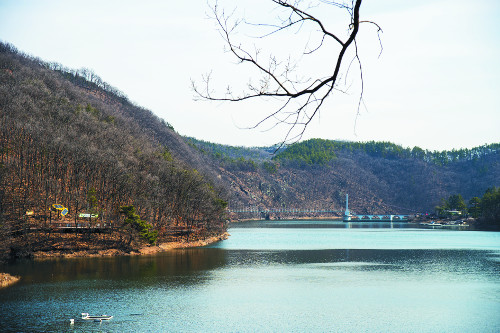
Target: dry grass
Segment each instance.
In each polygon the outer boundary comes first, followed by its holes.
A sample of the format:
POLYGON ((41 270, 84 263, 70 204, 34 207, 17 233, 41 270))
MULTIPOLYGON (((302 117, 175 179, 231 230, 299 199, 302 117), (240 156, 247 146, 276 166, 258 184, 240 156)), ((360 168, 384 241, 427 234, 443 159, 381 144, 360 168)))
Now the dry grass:
POLYGON ((15 283, 20 280, 20 277, 9 275, 11 274, 4 273, 0 273, 0 288, 6 287, 15 283))

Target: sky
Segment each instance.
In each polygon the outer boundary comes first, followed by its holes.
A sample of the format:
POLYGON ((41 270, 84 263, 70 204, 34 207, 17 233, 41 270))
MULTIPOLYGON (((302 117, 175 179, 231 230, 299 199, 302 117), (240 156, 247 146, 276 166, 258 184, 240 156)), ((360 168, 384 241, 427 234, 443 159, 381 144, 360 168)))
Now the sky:
MULTIPOLYGON (((358 40, 359 54, 363 69, 363 107, 358 111, 357 105, 361 89, 360 75, 355 65, 344 78, 345 92, 337 92, 330 96, 317 117, 311 123, 301 140, 316 138, 355 141, 389 141, 407 147, 417 146, 431 150, 450 150, 500 142, 500 0, 436 0, 430 1, 364 0, 361 9, 361 20, 376 22, 381 28, 382 54, 375 27, 368 23, 362 25, 358 40)), ((213 90, 223 92, 228 84, 236 88, 247 83, 252 72, 225 52, 224 43, 210 14, 211 0, 171 1, 157 0, 137 1, 125 0, 0 0, 0 41, 11 43, 21 51, 49 62, 57 62, 69 68, 90 68, 105 81, 123 92, 136 104, 146 108, 172 125, 178 133, 207 141, 238 146, 269 146, 283 140, 286 128, 266 126, 249 129, 267 114, 275 111, 275 102, 268 100, 256 100, 250 103, 213 102, 196 100, 191 85, 192 80, 202 85, 202 75, 209 73, 214 77, 213 90)), ((267 22, 280 14, 269 0, 219 0, 219 6, 251 22, 267 22)), ((258 46, 286 58, 286 52, 303 51, 298 45, 301 37, 297 31, 289 36, 276 36, 258 46)), ((340 36, 345 36, 344 13, 324 4, 310 9, 340 36)), ((301 63, 302 75, 329 72, 334 63, 335 53, 301 63)), ((247 43, 262 43, 249 32, 243 31, 235 36, 247 43)), ((301 33, 309 34, 304 28, 301 33)))

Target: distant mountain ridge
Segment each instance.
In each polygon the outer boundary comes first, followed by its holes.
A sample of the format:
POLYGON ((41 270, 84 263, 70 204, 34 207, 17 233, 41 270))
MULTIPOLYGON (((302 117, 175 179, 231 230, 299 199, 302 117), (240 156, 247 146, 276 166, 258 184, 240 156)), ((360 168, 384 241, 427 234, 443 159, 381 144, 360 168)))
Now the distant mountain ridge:
POLYGON ((254 148, 232 147, 210 143, 199 140, 189 139, 202 153, 211 158, 213 164, 219 166, 224 177, 232 190, 234 205, 247 206, 260 206, 268 208, 291 207, 302 207, 321 208, 334 207, 339 209, 343 207, 346 193, 350 194, 350 205, 353 210, 360 213, 391 213, 430 212, 442 199, 459 192, 466 199, 482 195, 488 188, 500 185, 500 144, 496 143, 473 148, 438 152, 433 152, 416 147, 409 149, 387 142, 350 142, 319 139, 312 139, 289 146, 272 155, 273 147, 254 148))

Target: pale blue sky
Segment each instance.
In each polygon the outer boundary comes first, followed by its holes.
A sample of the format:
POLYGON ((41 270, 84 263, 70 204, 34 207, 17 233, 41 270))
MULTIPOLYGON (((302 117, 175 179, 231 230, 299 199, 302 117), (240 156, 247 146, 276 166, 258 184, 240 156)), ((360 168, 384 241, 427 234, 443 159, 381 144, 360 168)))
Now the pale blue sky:
MULTIPOLYGON (((376 21, 382 28, 383 53, 378 59, 379 47, 374 30, 367 26, 360 38, 360 47, 364 70, 365 102, 368 108, 355 118, 359 83, 353 74, 349 79, 352 85, 348 95, 338 94, 328 101, 317 120, 310 126, 304 138, 316 137, 357 141, 384 140, 411 147, 416 145, 426 149, 437 150, 476 146, 500 141, 500 22, 500 0, 438 0, 432 1, 364 0, 361 11, 362 19, 376 21)), ((211 70, 221 82, 216 88, 225 89, 222 83, 240 79, 247 83, 246 71, 236 65, 223 50, 223 44, 212 21, 207 18, 208 6, 205 0, 173 1, 21 0, 0 0, 0 39, 13 44, 20 50, 48 61, 55 61, 72 68, 86 67, 93 70, 107 82, 121 90, 134 102, 149 109, 170 123, 181 134, 226 144, 252 146, 273 144, 282 139, 282 132, 239 129, 251 125, 264 114, 273 110, 270 101, 257 101, 250 105, 194 101, 189 81, 211 70)), ((265 20, 271 8, 268 0, 241 0, 237 1, 219 1, 231 10, 237 2, 239 12, 255 22, 265 20)), ((312 70, 332 67, 328 59, 312 70)), ((274 44, 281 49, 286 45, 274 44)))

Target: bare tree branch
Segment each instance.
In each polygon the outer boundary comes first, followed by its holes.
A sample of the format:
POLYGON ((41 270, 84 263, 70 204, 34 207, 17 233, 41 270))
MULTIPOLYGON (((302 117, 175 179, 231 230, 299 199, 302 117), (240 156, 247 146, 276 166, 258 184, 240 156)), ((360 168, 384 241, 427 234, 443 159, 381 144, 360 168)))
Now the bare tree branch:
MULTIPOLYGON (((308 126, 318 113, 333 90, 341 90, 337 87, 345 54, 353 43, 355 55, 353 59, 358 62, 360 71, 362 71, 356 40, 361 23, 368 23, 376 26, 378 37, 382 29, 375 23, 371 21, 360 21, 360 8, 362 0, 351 0, 349 4, 320 0, 324 4, 330 5, 346 11, 350 18, 347 36, 344 41, 340 36, 329 31, 323 22, 310 12, 311 8, 302 9, 300 1, 278 0, 271 0, 277 7, 288 13, 285 19, 279 19, 279 23, 250 23, 244 20, 236 20, 232 18, 233 13, 228 15, 216 2, 211 8, 213 17, 218 26, 220 35, 224 40, 228 50, 241 64, 248 64, 259 72, 261 77, 257 83, 248 82, 246 91, 236 94, 228 87, 225 95, 215 95, 211 89, 210 74, 203 77, 203 86, 198 86, 193 80, 192 85, 197 98, 215 101, 243 101, 258 98, 271 98, 283 101, 280 106, 250 128, 257 128, 270 121, 275 121, 274 127, 282 124, 289 127, 282 144, 300 139, 308 126), (310 50, 307 45, 302 56, 309 56, 324 47, 325 43, 332 41, 338 50, 331 73, 320 77, 300 79, 293 77, 298 65, 289 57, 286 61, 279 61, 274 55, 270 54, 268 59, 262 59, 260 49, 250 51, 233 39, 236 30, 241 24, 270 30, 254 38, 261 39, 286 32, 293 28, 298 27, 299 31, 307 25, 313 32, 320 35, 319 44, 310 50)), ((362 81, 357 114, 363 101, 363 82, 362 81)), ((363 77, 361 73, 359 78, 363 81, 363 77)))

